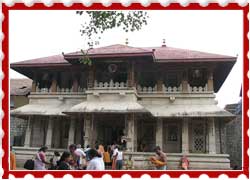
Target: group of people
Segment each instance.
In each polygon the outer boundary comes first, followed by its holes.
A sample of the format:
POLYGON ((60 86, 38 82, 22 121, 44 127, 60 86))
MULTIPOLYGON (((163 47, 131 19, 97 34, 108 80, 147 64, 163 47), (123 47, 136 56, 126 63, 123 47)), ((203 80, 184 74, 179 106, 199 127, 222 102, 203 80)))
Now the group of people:
MULTIPOLYGON (((52 170, 103 170, 107 169, 114 170, 120 170, 124 169, 126 170, 130 170, 134 169, 132 155, 129 155, 129 157, 124 163, 124 155, 122 149, 124 148, 115 144, 108 146, 103 147, 103 144, 96 145, 96 147, 92 149, 89 145, 84 149, 82 149, 80 144, 76 145, 77 144, 71 144, 68 149, 68 151, 64 151, 61 156, 59 152, 55 151, 53 156, 48 162, 46 159, 46 153, 48 149, 46 146, 41 147, 35 155, 34 158, 34 170, 47 170, 45 169, 52 170)), ((154 166, 158 170, 167 170, 167 157, 165 153, 161 149, 158 145, 155 149, 156 156, 154 156, 149 159, 154 166)), ((188 170, 189 166, 189 162, 188 157, 184 155, 181 159, 180 167, 184 170, 188 170)), ((15 156, 11 148, 11 156, 10 165, 12 170, 15 170, 15 156)))
MULTIPOLYGON (((68 149, 68 151, 64 151, 61 156, 59 152, 55 151, 53 157, 48 161, 46 158, 46 153, 48 149, 46 146, 40 148, 36 154, 34 158, 34 170, 46 170, 48 167, 48 170, 104 170, 106 169, 119 170, 123 169, 124 162, 123 164, 124 157, 123 152, 121 147, 115 144, 109 146, 105 146, 105 148, 102 144, 96 145, 96 148, 92 148, 88 145, 85 149, 81 149, 81 145, 71 144, 68 149)), ((131 162, 128 162, 128 167, 126 165, 126 169, 131 166, 131 162)))

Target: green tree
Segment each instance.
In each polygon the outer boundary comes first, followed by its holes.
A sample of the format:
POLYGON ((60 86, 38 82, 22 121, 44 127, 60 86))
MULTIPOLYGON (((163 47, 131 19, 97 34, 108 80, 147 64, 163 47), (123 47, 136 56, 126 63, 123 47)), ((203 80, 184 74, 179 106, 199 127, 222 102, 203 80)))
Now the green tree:
MULTIPOLYGON (((147 20, 149 16, 148 15, 146 11, 76 11, 76 14, 81 15, 79 16, 84 15, 84 21, 85 21, 80 30, 82 36, 86 36, 88 40, 87 39, 87 44, 91 47, 93 44, 94 40, 98 35, 97 39, 101 39, 101 34, 108 30, 116 28, 120 28, 124 31, 127 32, 131 31, 132 32, 140 30, 144 25, 147 25, 147 20)), ((83 57, 80 61, 81 63, 91 65, 91 62, 88 56, 87 57, 87 52, 82 51, 83 55, 83 57)))

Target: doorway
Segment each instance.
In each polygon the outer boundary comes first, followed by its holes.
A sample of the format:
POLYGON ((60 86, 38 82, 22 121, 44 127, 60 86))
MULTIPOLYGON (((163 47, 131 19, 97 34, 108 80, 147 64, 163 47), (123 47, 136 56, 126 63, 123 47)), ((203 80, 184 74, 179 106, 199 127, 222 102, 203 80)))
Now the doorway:
POLYGON ((101 144, 108 145, 114 143, 121 144, 121 137, 124 136, 125 122, 125 116, 123 115, 110 115, 104 114, 106 115, 101 115, 95 116, 95 121, 97 129, 97 139, 98 143, 103 143, 101 144))

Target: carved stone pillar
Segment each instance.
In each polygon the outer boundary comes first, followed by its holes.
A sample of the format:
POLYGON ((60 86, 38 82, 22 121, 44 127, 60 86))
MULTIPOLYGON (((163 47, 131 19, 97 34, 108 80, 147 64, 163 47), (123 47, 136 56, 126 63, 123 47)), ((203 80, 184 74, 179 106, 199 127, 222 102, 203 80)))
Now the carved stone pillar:
POLYGON ((37 74, 38 73, 34 72, 34 75, 32 83, 32 87, 31 92, 36 92, 37 80, 37 74))
POLYGON ((73 92, 77 92, 78 90, 78 85, 79 87, 78 82, 77 74, 73 74, 73 92))
POLYGON ((209 140, 208 144, 209 154, 216 154, 216 143, 215 128, 215 122, 214 118, 210 118, 208 121, 208 142, 209 140))
POLYGON ((182 77, 182 84, 181 82, 182 86, 182 91, 184 92, 188 92, 188 71, 186 68, 183 72, 182 77))
POLYGON ((45 145, 49 148, 51 148, 52 142, 52 138, 53 124, 53 120, 51 116, 48 121, 48 126, 46 136, 45 145))
POLYGON ((74 140, 75 130, 75 119, 74 118, 70 118, 70 125, 68 137, 68 146, 72 144, 74 144, 74 140))
POLYGON ((161 146, 159 147, 163 149, 163 120, 161 118, 157 118, 156 121, 156 146, 161 146))
POLYGON ((88 114, 85 114, 84 117, 84 147, 86 147, 88 145, 92 146, 92 139, 93 139, 92 137, 93 133, 97 133, 96 132, 92 132, 92 115, 88 114))
POLYGON ((163 90, 162 86, 163 88, 163 82, 162 78, 161 78, 157 80, 157 91, 161 92, 163 90))
POLYGON ((182 153, 189 153, 189 133, 188 120, 187 118, 183 118, 182 125, 182 153))
POLYGON ((134 75, 135 77, 134 68, 134 62, 132 62, 129 64, 128 71, 128 75, 127 79, 128 83, 128 87, 133 87, 135 84, 135 79, 134 75))
POLYGON ((211 69, 208 70, 208 74, 207 89, 209 91, 214 91, 213 78, 213 70, 211 69))
POLYGON ((32 123, 33 123, 31 119, 31 116, 29 116, 28 123, 26 131, 24 143, 24 147, 30 147, 31 134, 32 128, 32 123))
POLYGON ((53 75, 51 87, 51 92, 56 92, 57 90, 57 75, 55 72, 53 75))
POLYGON ((136 152, 137 150, 137 121, 135 119, 135 115, 133 114, 129 114, 127 115, 128 127, 128 136, 127 134, 128 138, 127 147, 128 151, 136 152))
POLYGON ((94 69, 93 64, 90 68, 89 66, 88 77, 88 88, 93 88, 94 86, 95 74, 94 76, 95 72, 95 67, 94 69))

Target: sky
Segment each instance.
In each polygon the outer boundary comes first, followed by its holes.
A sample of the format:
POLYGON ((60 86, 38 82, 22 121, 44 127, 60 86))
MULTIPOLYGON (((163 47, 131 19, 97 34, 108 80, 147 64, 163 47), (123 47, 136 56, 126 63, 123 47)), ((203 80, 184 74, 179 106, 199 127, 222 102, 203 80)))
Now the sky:
MULTIPOLYGON (((188 49, 233 56, 238 56, 237 61, 227 79, 216 96, 218 101, 218 105, 222 107, 226 104, 235 103, 239 101, 239 95, 242 82, 243 30, 242 12, 237 10, 228 10, 224 11, 220 10, 197 10, 193 11, 189 10, 184 11, 174 10, 164 10, 159 11, 148 11, 149 16, 148 25, 143 27, 139 32, 130 32, 126 33, 120 29, 116 29, 110 30, 102 34, 98 45, 93 47, 97 47, 115 44, 125 44, 126 38, 128 38, 129 46, 143 47, 152 46, 162 46, 162 39, 166 39, 166 45, 172 47, 188 49)), ((46 11, 42 10, 38 11, 32 10, 11 10, 9 17, 9 55, 10 63, 36 58, 77 51, 88 47, 86 43, 86 38, 81 36, 80 29, 81 25, 86 17, 76 15, 75 11, 70 10, 46 11)), ((24 78, 24 76, 10 69, 10 78, 24 78)))

